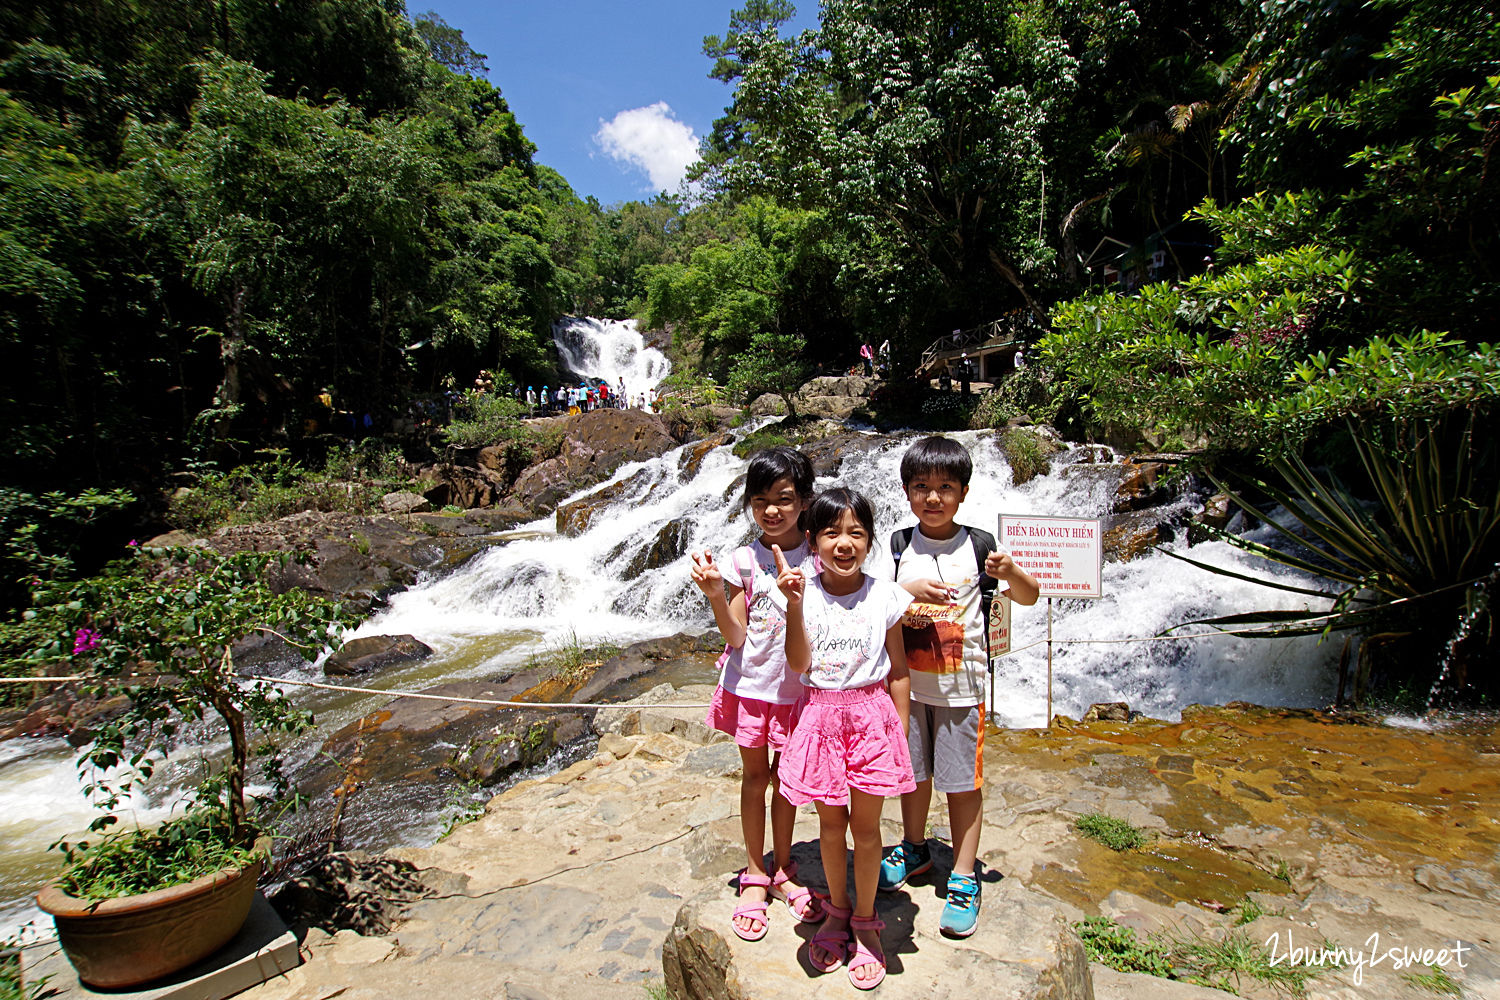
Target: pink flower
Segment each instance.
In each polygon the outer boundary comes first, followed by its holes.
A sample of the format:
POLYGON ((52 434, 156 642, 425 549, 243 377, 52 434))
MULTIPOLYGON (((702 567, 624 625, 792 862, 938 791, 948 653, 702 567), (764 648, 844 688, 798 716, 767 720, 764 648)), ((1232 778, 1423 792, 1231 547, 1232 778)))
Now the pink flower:
POLYGON ((132 539, 127 543, 128 547, 137 547, 139 544, 138 540, 132 539))
POLYGON ((92 629, 84 628, 78 628, 75 634, 75 644, 73 650, 74 655, 91 651, 99 645, 100 634, 92 629))

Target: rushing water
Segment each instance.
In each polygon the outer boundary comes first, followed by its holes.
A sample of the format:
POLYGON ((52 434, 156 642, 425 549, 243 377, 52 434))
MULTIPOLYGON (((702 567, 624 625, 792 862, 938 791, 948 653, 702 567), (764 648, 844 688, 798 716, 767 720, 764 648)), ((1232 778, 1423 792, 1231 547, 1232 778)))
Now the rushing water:
MULTIPOLYGON (((359 626, 354 635, 412 633, 436 649, 434 656, 366 683, 387 690, 416 690, 448 679, 504 675, 524 665, 532 655, 568 642, 619 644, 713 625, 706 603, 689 578, 689 550, 714 549, 722 563, 751 527, 739 504, 743 461, 721 446, 692 468, 685 448, 620 469, 614 478, 581 496, 618 485, 618 494, 577 538, 557 535, 552 517, 542 518, 447 576, 429 579, 394 597, 388 610, 359 626), (685 539, 682 556, 628 579, 625 570, 666 532, 685 539)), ((1334 647, 1311 638, 1281 640, 1214 637, 1186 640, 1056 646, 1053 652, 1055 712, 1076 716, 1096 701, 1123 701, 1150 715, 1175 719, 1184 705, 1242 700, 1289 706, 1317 706, 1332 700, 1334 647)), ((1053 628, 1058 639, 1141 639, 1188 620, 1288 604, 1283 594, 1250 583, 1216 576, 1155 553, 1128 563, 1104 566, 1103 599, 1056 601, 1053 628)), ((34 915, 28 896, 59 864, 45 845, 84 828, 89 818, 67 747, 57 740, 0 743, 0 934, 34 915)), ((1114 481, 1081 464, 1085 449, 1059 455, 1051 474, 1017 487, 987 432, 954 434, 975 456, 975 474, 959 520, 993 530, 1000 513, 1097 517, 1107 515, 1114 481)), ((1046 718, 1046 660, 1046 607, 1015 610, 1011 655, 1000 661, 992 716, 1001 726, 1041 726, 1046 718)), ((574 321, 559 327, 558 344, 567 364, 581 374, 625 379, 629 392, 652 388, 666 370, 629 325, 574 321)), ((879 512, 877 539, 911 520, 899 479, 899 460, 912 435, 879 437, 867 453, 848 457, 833 482, 867 492, 879 512)), ((378 697, 313 692, 294 696, 318 714, 319 728, 294 749, 292 764, 309 761, 326 735, 377 706, 378 697)), ((1277 571, 1237 549, 1215 542, 1195 547, 1194 557, 1254 575, 1277 571)), ((438 833, 441 818, 403 814, 395 802, 389 828, 393 842, 429 840, 438 833)), ((139 807, 141 822, 158 821, 174 799, 170 791, 139 807)), ((282 664, 284 675, 307 680, 321 676, 315 664, 282 664)), ((871 572, 890 572, 883 545, 870 557, 871 572)))
POLYGON ((653 398, 660 381, 670 372, 670 362, 660 351, 646 346, 634 320, 611 320, 569 317, 554 324, 554 339, 562 365, 577 376, 607 380, 611 394, 617 392, 620 385, 624 386, 625 399, 633 406, 638 397, 653 398))

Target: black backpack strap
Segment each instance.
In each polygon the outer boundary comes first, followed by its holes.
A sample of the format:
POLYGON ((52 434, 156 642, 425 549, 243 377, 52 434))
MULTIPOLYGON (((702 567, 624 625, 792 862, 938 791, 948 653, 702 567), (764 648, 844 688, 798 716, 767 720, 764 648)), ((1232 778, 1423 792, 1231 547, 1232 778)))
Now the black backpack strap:
POLYGON ((905 549, 909 547, 915 530, 915 525, 892 532, 889 543, 893 564, 893 580, 899 577, 899 564, 901 556, 905 549))
POLYGON ((981 529, 966 527, 976 559, 980 592, 980 602, 987 654, 988 648, 989 620, 999 581, 985 572, 985 565, 988 555, 997 550, 996 538, 988 532, 981 529))

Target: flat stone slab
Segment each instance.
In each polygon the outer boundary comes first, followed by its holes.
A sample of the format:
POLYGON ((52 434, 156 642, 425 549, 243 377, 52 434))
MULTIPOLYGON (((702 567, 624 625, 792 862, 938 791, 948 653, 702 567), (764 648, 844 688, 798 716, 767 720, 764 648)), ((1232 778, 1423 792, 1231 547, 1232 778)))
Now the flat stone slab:
POLYGON ((93 997, 114 1000, 223 1000, 289 972, 302 963, 298 941, 260 892, 256 893, 248 919, 238 935, 218 952, 170 978, 139 990, 97 992, 82 983, 55 940, 28 947, 23 953, 24 978, 29 983, 48 977, 46 995, 51 1000, 88 1000, 93 997))

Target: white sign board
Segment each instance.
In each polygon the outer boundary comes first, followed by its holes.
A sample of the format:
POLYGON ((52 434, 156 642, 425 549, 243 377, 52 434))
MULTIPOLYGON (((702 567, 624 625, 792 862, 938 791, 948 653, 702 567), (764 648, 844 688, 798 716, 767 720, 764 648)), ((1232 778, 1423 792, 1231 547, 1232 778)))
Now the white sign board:
POLYGON ((1037 579, 1042 597, 1102 598, 1102 533, 1100 519, 1002 515, 999 519, 999 543, 1019 565, 1037 579))
POLYGON ((987 642, 988 656, 992 659, 1008 654, 1010 650, 1011 610, 1011 600, 1001 591, 995 594, 988 621, 987 642))

